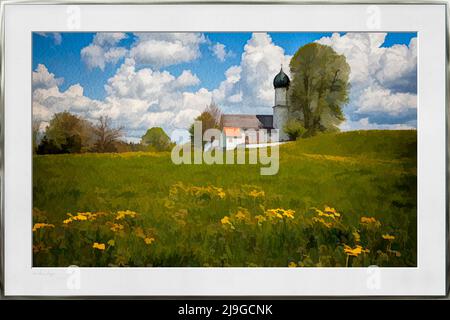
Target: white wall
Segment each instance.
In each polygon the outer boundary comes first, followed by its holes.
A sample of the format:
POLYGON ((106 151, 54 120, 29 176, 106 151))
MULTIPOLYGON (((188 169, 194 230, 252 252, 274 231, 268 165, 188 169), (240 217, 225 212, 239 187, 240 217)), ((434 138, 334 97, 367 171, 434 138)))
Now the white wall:
POLYGON ((279 105, 283 105, 283 106, 287 105, 287 92, 286 88, 276 88, 275 91, 275 102, 274 104, 275 106, 279 105))

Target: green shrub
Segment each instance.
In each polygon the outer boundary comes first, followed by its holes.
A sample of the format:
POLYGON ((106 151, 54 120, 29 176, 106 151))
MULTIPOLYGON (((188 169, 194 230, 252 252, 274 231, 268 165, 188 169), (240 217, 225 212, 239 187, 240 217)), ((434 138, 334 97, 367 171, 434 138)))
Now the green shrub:
POLYGON ((300 121, 292 119, 290 120, 288 120, 288 121, 283 128, 283 129, 289 137, 290 139, 295 141, 305 133, 305 129, 300 121))

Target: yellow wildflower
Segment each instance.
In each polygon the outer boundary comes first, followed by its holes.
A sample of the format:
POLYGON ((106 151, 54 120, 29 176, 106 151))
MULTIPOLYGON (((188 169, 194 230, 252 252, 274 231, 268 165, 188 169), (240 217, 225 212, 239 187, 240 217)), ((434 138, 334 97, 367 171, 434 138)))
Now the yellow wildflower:
POLYGON ((328 211, 323 212, 323 211, 319 209, 315 209, 316 212, 318 216, 322 216, 333 219, 333 220, 337 219, 335 218, 341 215, 340 214, 336 215, 335 214, 331 212, 332 213, 325 213, 328 211))
POLYGON ((268 219, 272 219, 271 220, 275 218, 282 219, 283 217, 282 212, 282 210, 280 214, 280 209, 268 209, 266 212, 266 216, 270 218, 268 219))
POLYGON ((360 219, 361 223, 365 224, 374 223, 376 222, 376 219, 372 217, 361 217, 360 219))
POLYGON ((355 240, 355 242, 360 242, 360 235, 357 231, 353 231, 355 232, 352 232, 352 234, 355 240))
POLYGON ((265 196, 265 192, 263 191, 253 190, 249 192, 249 196, 250 196, 256 199, 256 198, 260 197, 264 197, 265 196))
POLYGON ((224 216, 221 220, 222 225, 227 226, 225 225, 229 225, 231 229, 234 229, 234 227, 228 216, 224 216))
POLYGON ((227 216, 226 216, 222 218, 221 221, 222 224, 231 224, 230 218, 227 216))
POLYGON ((113 239, 110 240, 106 243, 111 246, 115 246, 115 240, 113 239))
POLYGON ((121 220, 127 217, 135 218, 137 214, 136 212, 128 210, 124 211, 118 211, 115 218, 117 220, 121 220))
POLYGON ((339 217, 342 215, 339 213, 333 208, 326 206, 325 207, 324 211, 335 216, 335 217, 339 217))
POLYGON ((145 238, 144 239, 145 243, 148 245, 152 244, 155 240, 153 237, 147 237, 145 238))
POLYGON ((317 222, 323 224, 325 227, 330 228, 331 228, 333 224, 331 222, 327 222, 322 218, 313 217, 313 219, 312 217, 313 222, 317 222))
POLYGON ((38 223, 34 224, 34 225, 32 229, 33 232, 37 231, 38 229, 45 228, 52 228, 56 227, 52 224, 42 223, 38 223))
POLYGON ((290 209, 286 210, 283 211, 283 216, 288 217, 286 218, 294 219, 294 215, 295 211, 290 209))
POLYGON ((347 255, 351 256, 355 256, 356 257, 360 254, 362 253, 362 247, 359 245, 358 245, 354 248, 352 248, 346 245, 344 245, 344 251, 347 255))
POLYGON ((386 240, 389 240, 390 241, 395 239, 395 236, 387 234, 383 234, 385 235, 382 235, 382 238, 386 240))
POLYGON ((83 221, 88 220, 88 217, 86 215, 82 214, 78 214, 78 215, 73 217, 72 219, 78 221, 83 221))
POLYGON ((100 250, 105 250, 106 246, 104 245, 106 244, 100 243, 95 242, 92 247, 92 248, 100 250))
POLYGON ((97 217, 106 214, 101 212, 95 213, 87 212, 83 212, 81 213, 77 213, 77 215, 73 216, 72 214, 68 213, 69 218, 68 218, 64 220, 63 221, 64 224, 68 224, 74 221, 88 221, 96 220, 97 217))
POLYGON ((168 209, 173 209, 175 206, 175 202, 171 200, 167 199, 166 199, 164 203, 164 206, 168 209))
POLYGON ((297 267, 297 264, 296 263, 291 261, 292 262, 289 262, 288 266, 289 268, 293 268, 297 267))
POLYGON ((267 220, 266 219, 265 217, 261 215, 257 215, 256 217, 255 215, 255 219, 257 220, 258 225, 260 225, 267 220))
POLYGON ((351 246, 345 245, 344 246, 344 251, 347 255, 356 257, 362 253, 369 253, 370 251, 368 248, 364 249, 362 246, 358 245, 354 248, 349 247, 351 246))
POLYGON ((245 220, 246 218, 245 212, 244 214, 242 211, 238 211, 238 213, 234 216, 239 220, 245 220))
POLYGON ((223 190, 222 188, 218 188, 216 187, 215 189, 217 193, 217 196, 222 199, 225 198, 226 194, 223 190))
POLYGON ((360 223, 364 225, 371 226, 373 226, 377 228, 381 226, 381 223, 378 221, 373 217, 361 217, 360 219, 360 223))
POLYGON ((124 229, 124 226, 120 224, 114 223, 111 226, 110 230, 112 230, 114 232, 120 231, 120 230, 124 229))

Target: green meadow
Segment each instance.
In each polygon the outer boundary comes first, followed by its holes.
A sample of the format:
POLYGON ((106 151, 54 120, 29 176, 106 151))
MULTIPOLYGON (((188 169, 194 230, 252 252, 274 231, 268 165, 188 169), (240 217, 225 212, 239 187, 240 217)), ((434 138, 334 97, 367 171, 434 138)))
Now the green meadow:
POLYGON ((417 235, 417 131, 358 131, 321 135, 281 145, 278 175, 260 176, 260 164, 222 165, 176 165, 171 162, 170 153, 133 153, 38 155, 33 158, 33 244, 33 262, 35 266, 91 266, 194 267, 303 267, 416 266, 417 235))

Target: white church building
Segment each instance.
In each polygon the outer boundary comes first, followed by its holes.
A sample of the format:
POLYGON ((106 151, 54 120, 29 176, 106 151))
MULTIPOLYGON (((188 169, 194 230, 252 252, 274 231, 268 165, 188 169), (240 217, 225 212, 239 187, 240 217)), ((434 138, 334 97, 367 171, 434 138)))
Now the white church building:
POLYGON ((260 115, 238 114, 223 114, 221 117, 220 126, 222 130, 222 137, 219 143, 221 148, 230 150, 235 148, 239 145, 256 145, 267 142, 279 142, 289 140, 288 135, 282 130, 288 118, 288 93, 290 82, 289 77, 285 74, 281 68, 280 72, 274 78, 273 83, 275 94, 273 110, 273 115, 260 115), (267 141, 260 141, 260 129, 266 129, 269 135, 267 141), (270 135, 270 131, 274 129, 278 129, 278 139, 274 139, 270 135))

